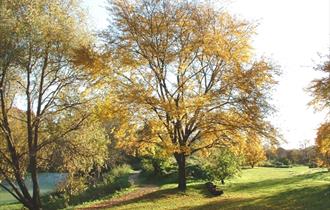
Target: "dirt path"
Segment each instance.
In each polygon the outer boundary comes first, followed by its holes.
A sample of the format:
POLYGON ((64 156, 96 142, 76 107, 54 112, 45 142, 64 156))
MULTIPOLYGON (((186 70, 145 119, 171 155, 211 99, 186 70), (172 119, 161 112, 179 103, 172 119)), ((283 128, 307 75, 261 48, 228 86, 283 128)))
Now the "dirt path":
POLYGON ((111 207, 119 205, 126 203, 137 201, 142 197, 158 190, 159 188, 158 186, 154 185, 148 185, 142 184, 138 182, 138 176, 140 175, 140 171, 135 171, 131 176, 130 174, 129 181, 130 181, 132 185, 138 185, 137 189, 133 191, 118 197, 107 200, 89 207, 83 208, 79 208, 79 210, 103 209, 111 208, 111 207))

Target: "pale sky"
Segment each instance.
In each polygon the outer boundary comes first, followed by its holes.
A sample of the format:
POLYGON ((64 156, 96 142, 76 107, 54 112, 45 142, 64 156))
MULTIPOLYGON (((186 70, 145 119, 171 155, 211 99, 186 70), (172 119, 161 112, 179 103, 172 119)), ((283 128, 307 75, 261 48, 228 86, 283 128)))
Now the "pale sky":
MULTIPOLYGON (((257 57, 264 56, 270 59, 280 66, 282 73, 279 79, 279 83, 274 94, 274 103, 278 111, 271 119, 274 125, 278 127, 287 143, 281 145, 285 148, 298 148, 301 142, 305 140, 309 140, 313 143, 319 124, 325 120, 325 113, 315 113, 313 109, 308 107, 307 104, 311 99, 308 94, 304 90, 313 79, 320 75, 311 69, 322 61, 318 54, 325 55, 329 54, 330 44, 330 0, 231 0, 226 2, 225 7, 231 14, 243 19, 258 22, 257 34, 254 38, 253 45, 257 57)), ((85 5, 89 12, 92 27, 97 30, 107 27, 107 13, 104 8, 106 0, 85 0, 85 5)))

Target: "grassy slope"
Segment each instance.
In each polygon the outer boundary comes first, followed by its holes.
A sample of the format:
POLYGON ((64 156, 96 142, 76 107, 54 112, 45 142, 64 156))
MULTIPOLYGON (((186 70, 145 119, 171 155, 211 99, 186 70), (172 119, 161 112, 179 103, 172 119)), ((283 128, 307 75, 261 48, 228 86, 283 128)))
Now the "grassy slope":
POLYGON ((225 194, 220 197, 211 197, 204 189, 203 183, 199 182, 193 182, 189 183, 188 191, 184 194, 177 194, 175 188, 176 184, 169 184, 165 185, 158 191, 132 201, 128 201, 122 205, 110 209, 191 209, 195 210, 204 209, 277 209, 281 210, 288 209, 330 209, 330 174, 320 169, 309 169, 306 167, 297 167, 293 168, 262 168, 248 169, 244 170, 241 176, 227 182, 225 186, 218 185, 225 190, 225 194))

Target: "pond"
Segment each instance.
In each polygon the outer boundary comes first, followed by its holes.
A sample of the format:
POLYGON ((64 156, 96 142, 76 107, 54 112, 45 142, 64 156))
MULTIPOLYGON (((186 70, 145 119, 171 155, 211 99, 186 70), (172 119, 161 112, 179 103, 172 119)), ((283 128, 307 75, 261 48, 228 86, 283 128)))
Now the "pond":
MULTIPOLYGON (((65 179, 66 175, 65 173, 40 173, 39 175, 39 179, 40 189, 42 194, 48 193, 54 191, 58 183, 59 183, 65 179)), ((0 187, 0 204, 5 204, 9 203, 16 202, 16 199, 6 191, 0 187)), ((32 186, 31 181, 28 177, 26 180, 26 183, 29 189, 32 190, 32 186)))

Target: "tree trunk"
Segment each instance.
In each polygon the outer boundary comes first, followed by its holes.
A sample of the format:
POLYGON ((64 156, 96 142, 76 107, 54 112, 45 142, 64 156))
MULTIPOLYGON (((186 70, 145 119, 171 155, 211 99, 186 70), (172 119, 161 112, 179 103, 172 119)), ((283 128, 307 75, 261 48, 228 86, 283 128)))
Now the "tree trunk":
POLYGON ((153 173, 155 175, 160 175, 161 173, 161 169, 159 163, 158 164, 157 160, 152 160, 152 165, 154 170, 153 173))
POLYGON ((175 154, 175 156, 178 166, 178 189, 181 191, 185 191, 186 189, 186 180, 185 163, 185 157, 184 153, 178 153, 180 154, 175 154))
POLYGON ((27 208, 31 210, 39 210, 43 208, 41 208, 40 193, 40 189, 39 185, 38 174, 36 154, 36 149, 34 148, 33 147, 29 157, 30 159, 29 166, 29 170, 31 174, 31 177, 33 192, 32 198, 30 199, 29 200, 27 208))
POLYGON ((37 210, 41 209, 40 193, 40 189, 38 180, 38 176, 36 160, 32 160, 33 164, 31 172, 31 177, 33 185, 33 205, 35 210, 37 210))
POLYGON ((26 207, 30 210, 41 210, 42 208, 41 209, 41 204, 37 202, 33 199, 29 201, 28 200, 27 204, 24 204, 25 206, 26 207))
POLYGON ((38 134, 39 125, 39 121, 37 120, 34 130, 34 134, 32 150, 32 155, 30 156, 31 172, 31 177, 33 185, 33 202, 36 210, 41 208, 40 194, 40 190, 38 176, 37 156, 37 148, 39 135, 38 134))

